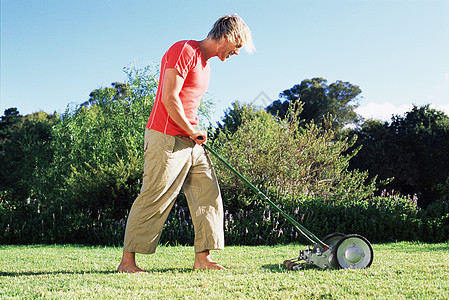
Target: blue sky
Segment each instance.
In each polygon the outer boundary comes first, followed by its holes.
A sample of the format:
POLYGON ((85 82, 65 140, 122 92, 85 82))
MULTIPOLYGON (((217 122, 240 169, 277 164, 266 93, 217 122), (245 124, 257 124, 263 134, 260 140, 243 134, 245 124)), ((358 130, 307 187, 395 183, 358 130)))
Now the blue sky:
POLYGON ((416 0, 262 1, 216 1, 70 0, 1 0, 1 87, 0 114, 10 107, 17 107, 22 115, 41 110, 51 113, 63 111, 69 103, 79 104, 87 100, 90 92, 97 88, 110 86, 112 82, 125 81, 124 67, 134 64, 139 67, 160 62, 162 55, 174 41, 186 39, 203 39, 216 19, 225 14, 239 13, 251 29, 257 52, 251 55, 244 53, 225 62, 211 58, 211 78, 208 95, 216 104, 213 122, 220 120, 224 110, 237 100, 261 105, 278 99, 279 93, 308 78, 323 77, 330 83, 340 80, 349 82, 362 88, 359 113, 366 117, 389 120, 392 114, 402 114, 414 105, 430 104, 449 113, 449 0, 416 0))

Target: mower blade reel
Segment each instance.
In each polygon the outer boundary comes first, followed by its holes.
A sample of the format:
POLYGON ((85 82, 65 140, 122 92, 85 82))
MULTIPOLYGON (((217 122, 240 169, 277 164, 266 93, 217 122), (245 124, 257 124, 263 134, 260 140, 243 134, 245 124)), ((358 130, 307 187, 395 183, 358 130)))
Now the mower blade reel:
POLYGON ((289 270, 295 270, 299 269, 299 264, 292 260, 285 260, 283 264, 284 264, 285 267, 289 270))

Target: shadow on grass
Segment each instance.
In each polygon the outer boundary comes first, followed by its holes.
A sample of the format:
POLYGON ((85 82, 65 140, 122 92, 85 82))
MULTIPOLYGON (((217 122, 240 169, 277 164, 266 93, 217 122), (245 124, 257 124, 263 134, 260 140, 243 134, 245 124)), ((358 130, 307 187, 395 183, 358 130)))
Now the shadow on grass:
MULTIPOLYGON (((128 274, 126 273, 120 273, 114 270, 89 270, 71 271, 62 270, 58 271, 24 271, 10 272, 0 271, 0 276, 10 277, 27 276, 53 275, 64 275, 87 274, 128 274)), ((162 268, 164 269, 159 269, 145 270, 148 274, 157 273, 185 273, 194 272, 195 270, 187 268, 162 268)))
POLYGON ((287 271, 288 271, 284 266, 277 264, 269 264, 267 265, 263 265, 262 268, 263 269, 270 271, 274 273, 283 273, 287 271))
POLYGON ((335 271, 335 269, 322 269, 316 266, 307 264, 301 264, 300 268, 297 270, 288 270, 285 266, 278 264, 269 264, 267 265, 263 265, 262 268, 270 271, 274 273, 296 272, 303 271, 311 270, 322 271, 327 271, 327 272, 331 271, 335 271))
POLYGON ((109 274, 118 273, 115 271, 101 271, 95 270, 97 271, 28 271, 8 272, 0 271, 0 276, 7 276, 11 277, 22 276, 29 276, 50 275, 71 274, 109 274))

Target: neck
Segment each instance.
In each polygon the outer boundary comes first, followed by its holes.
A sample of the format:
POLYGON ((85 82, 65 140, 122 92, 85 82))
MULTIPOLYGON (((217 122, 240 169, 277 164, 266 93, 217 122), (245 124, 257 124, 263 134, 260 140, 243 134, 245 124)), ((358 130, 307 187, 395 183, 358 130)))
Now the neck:
POLYGON ((217 56, 218 54, 217 47, 217 43, 209 38, 207 38, 199 42, 200 46, 203 56, 203 57, 206 61, 212 57, 217 56))

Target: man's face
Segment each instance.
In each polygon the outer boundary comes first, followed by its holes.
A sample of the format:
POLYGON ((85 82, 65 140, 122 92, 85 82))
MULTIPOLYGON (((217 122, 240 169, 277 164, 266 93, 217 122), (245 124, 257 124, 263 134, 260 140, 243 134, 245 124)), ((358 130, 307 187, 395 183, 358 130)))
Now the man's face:
POLYGON ((242 45, 236 45, 233 43, 226 40, 223 40, 220 45, 219 47, 218 56, 222 61, 225 61, 227 59, 232 55, 238 55, 242 45))

